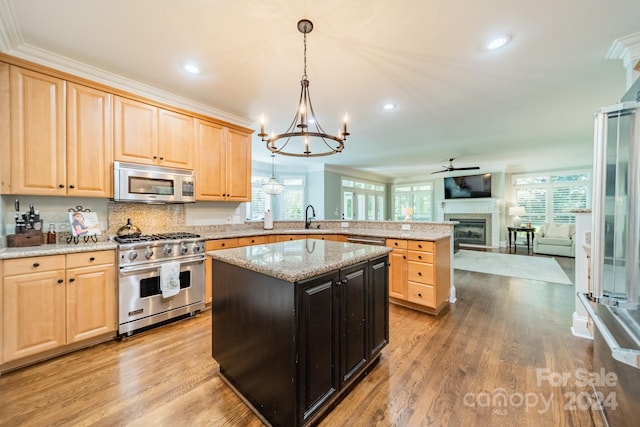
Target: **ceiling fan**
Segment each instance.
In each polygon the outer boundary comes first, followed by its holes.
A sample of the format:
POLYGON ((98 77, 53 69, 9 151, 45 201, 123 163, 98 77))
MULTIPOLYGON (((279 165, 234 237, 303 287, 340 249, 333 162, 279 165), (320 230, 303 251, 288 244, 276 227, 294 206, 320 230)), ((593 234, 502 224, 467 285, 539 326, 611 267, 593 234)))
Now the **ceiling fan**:
POLYGON ((449 161, 449 165, 447 166, 441 166, 445 169, 438 171, 432 172, 432 174, 447 172, 466 170, 477 170, 481 168, 479 166, 463 167, 454 167, 452 162, 456 159, 454 158, 450 158, 449 161))

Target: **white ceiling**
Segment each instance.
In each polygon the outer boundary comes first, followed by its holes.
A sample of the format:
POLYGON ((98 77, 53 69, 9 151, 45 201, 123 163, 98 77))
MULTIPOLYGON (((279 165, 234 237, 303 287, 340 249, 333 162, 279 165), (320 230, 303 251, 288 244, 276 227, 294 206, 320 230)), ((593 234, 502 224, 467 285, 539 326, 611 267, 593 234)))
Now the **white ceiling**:
MULTIPOLYGON (((591 165, 593 133, 593 114, 596 107, 615 103, 625 91, 625 70, 621 61, 605 58, 615 39, 640 31, 640 0, 548 0, 528 1, 500 0, 320 0, 109 0, 0 0, 1 45, 6 53, 22 56, 42 50, 131 79, 250 120, 256 131, 261 113, 267 117, 267 130, 284 131, 292 119, 299 94, 304 42, 295 25, 300 18, 312 19, 315 28, 308 36, 308 74, 314 108, 324 129, 336 133, 345 112, 350 113, 350 135, 343 154, 313 159, 276 158, 277 163, 324 163, 347 166, 390 177, 426 176, 456 156, 455 166, 479 166, 485 171, 520 171, 591 165), (489 52, 482 47, 494 34, 511 33, 513 41, 502 50, 489 52), (180 67, 190 61, 201 68, 201 75, 189 75, 180 67), (394 111, 383 111, 382 105, 388 101, 399 105, 394 111)), ((254 159, 269 161, 269 153, 254 133, 254 159)))

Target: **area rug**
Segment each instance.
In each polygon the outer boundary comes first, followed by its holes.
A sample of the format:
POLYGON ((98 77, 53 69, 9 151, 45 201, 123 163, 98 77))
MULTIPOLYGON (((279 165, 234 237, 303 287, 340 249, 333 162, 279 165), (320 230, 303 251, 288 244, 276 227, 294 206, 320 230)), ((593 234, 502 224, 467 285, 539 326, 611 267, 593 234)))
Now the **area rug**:
POLYGON ((522 278, 555 283, 568 284, 573 284, 566 275, 558 263, 552 258, 539 257, 505 254, 479 251, 459 250, 454 256, 453 267, 458 269, 498 275, 522 278))

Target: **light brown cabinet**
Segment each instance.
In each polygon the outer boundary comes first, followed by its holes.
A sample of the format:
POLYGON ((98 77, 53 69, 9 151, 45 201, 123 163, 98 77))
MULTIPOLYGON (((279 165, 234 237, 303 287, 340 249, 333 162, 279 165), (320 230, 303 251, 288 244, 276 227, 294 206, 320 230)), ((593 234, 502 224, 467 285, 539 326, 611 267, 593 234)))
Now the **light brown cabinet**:
POLYGON ((9 66, 10 108, 8 112, 10 118, 10 164, 3 163, 3 168, 8 167, 10 177, 8 183, 3 182, 3 191, 7 193, 38 195, 66 195, 66 146, 65 81, 44 74, 13 66, 9 66))
POLYGON ((54 355, 64 351, 69 345, 90 339, 116 333, 116 297, 115 256, 113 251, 97 251, 73 254, 14 259, 3 261, 2 301, 3 363, 42 354, 54 355))
POLYGON ((114 160, 186 169, 194 169, 194 119, 190 116, 163 109, 147 103, 115 95, 114 100, 114 160))
POLYGON ((8 151, 4 151, 9 162, 3 161, 3 166, 6 170, 3 181, 3 193, 60 196, 112 197, 111 165, 112 161, 112 112, 111 95, 104 92, 68 82, 51 76, 11 65, 9 69, 10 107, 1 113, 8 116, 11 130, 8 151))
POLYGON ((389 255, 389 297, 403 300, 407 299, 407 240, 387 239, 386 245, 393 248, 392 251, 389 255))
POLYGON ((386 245, 393 248, 390 255, 389 286, 390 301, 402 305, 430 313, 437 314, 447 307, 450 288, 450 270, 451 266, 449 240, 426 241, 387 239, 386 245))
POLYGON ((67 195, 82 197, 98 197, 109 198, 113 196, 112 162, 113 158, 112 95, 102 91, 73 83, 67 83, 67 138, 66 142, 67 166, 67 195))
POLYGON ((196 163, 196 200, 225 201, 251 201, 251 146, 250 133, 244 132, 215 123, 202 120, 196 120, 196 149, 198 156, 196 163))

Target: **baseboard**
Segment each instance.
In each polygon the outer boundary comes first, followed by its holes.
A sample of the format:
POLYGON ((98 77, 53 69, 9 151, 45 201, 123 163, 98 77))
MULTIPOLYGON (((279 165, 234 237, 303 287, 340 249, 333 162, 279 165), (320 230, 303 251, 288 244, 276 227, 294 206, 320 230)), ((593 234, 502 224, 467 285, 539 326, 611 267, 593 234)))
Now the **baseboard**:
POLYGON ((581 338, 593 340, 593 335, 589 327, 589 317, 579 316, 575 311, 572 316, 573 320, 571 331, 574 336, 581 338))

